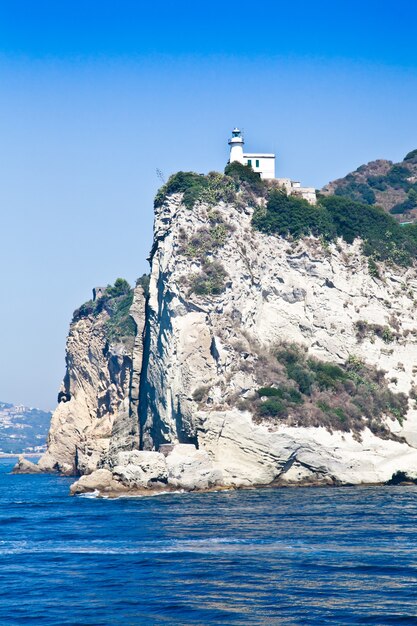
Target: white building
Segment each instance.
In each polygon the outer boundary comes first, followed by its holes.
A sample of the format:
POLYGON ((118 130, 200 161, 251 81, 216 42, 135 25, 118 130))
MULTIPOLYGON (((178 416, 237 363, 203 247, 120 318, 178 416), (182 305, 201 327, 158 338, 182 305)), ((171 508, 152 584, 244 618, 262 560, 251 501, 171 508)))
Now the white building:
POLYGON ((230 152, 229 163, 238 162, 244 165, 252 167, 255 172, 259 173, 262 179, 270 180, 274 180, 286 191, 287 195, 296 195, 302 197, 311 204, 316 204, 316 193, 314 188, 301 187, 300 182, 292 180, 288 178, 275 178, 275 154, 269 153, 243 153, 244 140, 241 131, 236 127, 232 132, 232 137, 228 142, 230 146, 230 152))
POLYGON ((230 163, 237 161, 244 165, 251 166, 254 171, 260 174, 261 179, 275 179, 275 154, 269 153, 244 153, 243 150, 244 140, 241 131, 236 127, 232 132, 232 137, 229 141, 230 149, 230 163))

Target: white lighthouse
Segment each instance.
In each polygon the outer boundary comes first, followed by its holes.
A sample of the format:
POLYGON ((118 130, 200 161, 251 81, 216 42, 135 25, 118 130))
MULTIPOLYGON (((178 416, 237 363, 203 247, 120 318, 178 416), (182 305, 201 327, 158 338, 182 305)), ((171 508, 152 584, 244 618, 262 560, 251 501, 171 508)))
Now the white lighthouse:
POLYGON ((244 164, 244 159, 243 150, 244 140, 241 131, 236 127, 232 132, 232 138, 228 142, 230 146, 230 163, 237 161, 242 164, 244 164))
POLYGON ((243 165, 250 167, 264 180, 275 180, 278 185, 285 191, 287 195, 295 195, 303 198, 311 204, 316 204, 316 193, 315 188, 301 187, 300 182, 294 181, 289 178, 275 178, 275 154, 269 153, 243 153, 244 140, 241 132, 237 127, 232 132, 232 136, 228 141, 230 148, 230 152, 229 163, 238 162, 243 165))
POLYGON ((236 127, 232 132, 232 137, 228 142, 230 146, 230 152, 229 163, 237 162, 250 167, 259 174, 262 179, 275 179, 275 154, 267 153, 244 153, 243 150, 244 140, 241 131, 236 127))

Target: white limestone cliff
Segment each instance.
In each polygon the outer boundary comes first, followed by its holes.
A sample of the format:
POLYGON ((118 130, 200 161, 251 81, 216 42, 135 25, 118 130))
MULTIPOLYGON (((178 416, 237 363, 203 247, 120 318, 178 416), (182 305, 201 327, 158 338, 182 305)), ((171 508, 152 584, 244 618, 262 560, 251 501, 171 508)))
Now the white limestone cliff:
POLYGON ((266 382, 272 362, 271 349, 284 342, 303 346, 313 358, 343 365, 350 357, 385 370, 385 382, 394 391, 409 395, 417 385, 417 321, 414 314, 417 295, 417 270, 380 265, 380 278, 371 274, 359 240, 350 245, 340 241, 325 245, 313 237, 294 242, 258 232, 250 225, 254 209, 243 202, 197 203, 190 209, 178 193, 167 198, 156 210, 149 293, 146 309, 142 289, 137 287, 131 312, 138 329, 130 351, 106 341, 104 314, 82 318, 71 326, 67 349, 67 375, 62 388, 72 394, 69 402, 59 404, 52 419, 47 452, 38 465, 44 471, 86 474, 71 488, 73 493, 96 490, 108 493, 155 489, 209 489, 220 486, 242 487, 273 484, 352 484, 388 482, 397 471, 413 479, 417 477, 417 412, 410 397, 405 421, 380 415, 386 431, 384 436, 366 426, 358 433, 308 424, 292 407, 292 422, 260 416, 250 406, 258 388, 266 382), (224 288, 216 295, 197 295, 191 288, 206 261, 224 269, 224 288), (220 236, 210 250, 205 243, 206 260, 198 252, 198 242, 220 224, 220 236), (367 328, 387 328, 389 341, 369 331, 358 335, 358 321, 367 328))
POLYGON ((148 351, 144 401, 141 408, 143 447, 150 449, 166 442, 195 443, 209 454, 216 467, 222 471, 224 484, 240 486, 290 481, 324 481, 334 483, 371 483, 388 481, 396 471, 405 471, 410 477, 417 474, 417 414, 412 401, 404 424, 388 419, 386 425, 396 437, 382 439, 365 428, 360 437, 347 433, 305 426, 291 427, 266 419, 257 424, 249 410, 240 411, 238 399, 250 397, 260 385, 256 372, 262 352, 283 341, 297 343, 306 347, 311 356, 341 364, 352 355, 384 370, 393 390, 409 394, 417 379, 417 321, 415 317, 415 298, 417 294, 417 278, 415 269, 381 268, 381 280, 372 276, 357 240, 352 246, 341 241, 325 246, 313 238, 292 242, 255 231, 251 225, 253 208, 220 203, 215 208, 199 203, 191 210, 181 202, 181 194, 169 197, 156 211, 147 324, 148 351), (214 209, 229 228, 223 245, 213 250, 209 257, 221 263, 227 273, 226 289, 217 296, 198 296, 190 292, 190 278, 201 270, 201 261, 184 252, 184 239, 189 241, 205 227, 210 228, 210 214, 214 209), (358 341, 356 323, 361 320, 393 329, 394 339, 389 344, 376 336, 367 336, 358 341))

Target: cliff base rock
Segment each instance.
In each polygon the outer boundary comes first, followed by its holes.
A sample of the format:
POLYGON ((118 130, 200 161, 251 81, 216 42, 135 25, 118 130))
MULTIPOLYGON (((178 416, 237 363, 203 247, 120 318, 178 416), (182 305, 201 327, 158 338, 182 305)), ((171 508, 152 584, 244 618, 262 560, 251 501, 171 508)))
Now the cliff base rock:
POLYGON ((101 495, 106 494, 117 495, 122 492, 128 492, 133 495, 149 494, 150 491, 173 490, 181 489, 186 491, 201 490, 206 490, 222 483, 222 475, 220 470, 214 465, 206 451, 197 449, 193 444, 177 444, 166 457, 162 453, 154 451, 140 451, 122 452, 118 455, 115 466, 111 469, 106 468, 97 470, 88 475, 83 476, 70 487, 71 495, 93 492, 97 492, 101 495))
POLYGON ((12 473, 15 474, 37 474, 42 473, 41 468, 36 464, 32 462, 27 459, 22 455, 20 455, 16 464, 13 468, 12 473))

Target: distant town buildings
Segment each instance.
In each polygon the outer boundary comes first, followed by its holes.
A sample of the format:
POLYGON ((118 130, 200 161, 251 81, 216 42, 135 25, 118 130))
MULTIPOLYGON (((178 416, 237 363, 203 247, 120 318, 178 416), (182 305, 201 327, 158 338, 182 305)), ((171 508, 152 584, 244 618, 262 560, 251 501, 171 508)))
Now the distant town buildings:
POLYGON ((236 127, 232 132, 232 136, 229 140, 230 152, 229 163, 237 162, 250 167, 259 174, 262 179, 267 180, 274 180, 286 191, 287 195, 296 195, 305 199, 311 204, 316 204, 316 195, 315 188, 311 187, 301 187, 301 183, 287 178, 275 178, 275 154, 271 153, 247 153, 243 151, 244 139, 241 130, 236 127))

